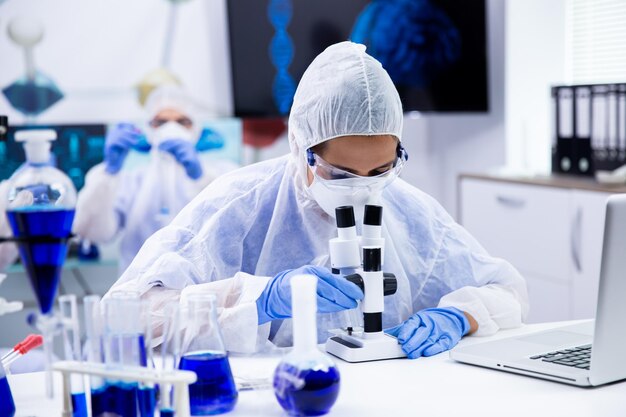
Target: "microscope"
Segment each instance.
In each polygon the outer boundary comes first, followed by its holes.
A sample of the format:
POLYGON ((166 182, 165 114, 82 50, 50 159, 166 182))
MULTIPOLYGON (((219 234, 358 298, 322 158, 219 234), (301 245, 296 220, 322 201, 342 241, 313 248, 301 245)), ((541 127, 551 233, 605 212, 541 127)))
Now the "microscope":
POLYGON ((338 236, 329 241, 330 256, 333 273, 341 275, 361 288, 365 294, 361 304, 363 315, 363 329, 355 329, 351 327, 330 331, 335 334, 326 341, 326 352, 348 362, 361 362, 406 357, 395 337, 384 334, 382 326, 382 314, 384 310, 384 296, 394 294, 397 289, 397 280, 393 274, 382 272, 382 266, 384 255, 384 240, 381 236, 382 232, 382 206, 365 205, 362 236, 357 235, 353 206, 343 206, 336 208, 336 216, 338 236))

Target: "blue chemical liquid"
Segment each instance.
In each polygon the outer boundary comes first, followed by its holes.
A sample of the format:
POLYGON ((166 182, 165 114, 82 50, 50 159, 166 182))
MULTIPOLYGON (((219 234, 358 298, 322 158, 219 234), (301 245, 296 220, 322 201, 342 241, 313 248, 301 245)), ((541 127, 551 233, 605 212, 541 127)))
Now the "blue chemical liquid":
POLYGON ((156 388, 151 388, 146 387, 140 388, 137 392, 137 397, 139 408, 139 413, 141 417, 153 417, 155 412, 157 399, 156 396, 156 388))
POLYGON ((85 393, 84 392, 80 393, 73 393, 71 397, 72 399, 73 417, 87 417, 88 413, 87 414, 87 409, 85 393))
POLYGON ((174 415, 174 410, 170 409, 161 409, 160 412, 160 417, 173 417, 174 415))
POLYGON ((102 388, 93 389, 91 392, 91 413, 92 417, 96 417, 100 416, 104 413, 110 411, 110 408, 108 398, 108 393, 106 387, 100 387, 102 388))
POLYGON ((179 369, 194 371, 197 375, 197 382, 189 386, 191 415, 209 415, 225 413, 233 409, 237 401, 238 394, 234 382, 227 356, 223 353, 207 352, 195 352, 182 356, 179 369))
MULTIPOLYGON (((22 243, 18 245, 22 261, 26 268, 34 291, 38 300, 41 312, 45 315, 51 311, 59 282, 62 266, 66 256, 67 243, 22 243)), ((63 238, 70 236, 72 223, 74 218, 74 210, 66 210, 52 209, 48 206, 41 207, 33 206, 24 209, 12 210, 7 211, 7 216, 15 236, 19 237, 38 236, 49 236, 63 238)))
POLYGON ((137 417, 137 384, 129 384, 120 382, 118 383, 112 383, 108 385, 106 395, 108 398, 108 407, 110 411, 123 417, 137 417))
POLYGON ((6 377, 2 377, 0 380, 0 417, 13 417, 16 411, 13 399, 9 385, 6 377))
POLYGON ((281 406, 292 416, 316 416, 328 413, 339 395, 340 378, 338 370, 334 367, 316 370, 310 369, 301 369, 288 363, 281 363, 276 370, 273 383, 276 397, 281 406))

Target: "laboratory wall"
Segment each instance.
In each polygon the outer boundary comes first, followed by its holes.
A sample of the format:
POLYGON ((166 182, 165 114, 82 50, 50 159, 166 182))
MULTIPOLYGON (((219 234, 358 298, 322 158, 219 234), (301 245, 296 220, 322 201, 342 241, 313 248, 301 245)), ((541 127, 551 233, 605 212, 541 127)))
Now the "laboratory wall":
MULTIPOLYGON (((137 100, 135 87, 146 74, 165 65, 190 91, 209 114, 227 115, 232 113, 225 0, 201 0, 185 2, 171 2, 163 0, 118 0, 96 1, 72 0, 53 1, 41 0, 8 0, 0 3, 0 50, 2 54, 0 70, 0 88, 5 88, 25 74, 24 51, 10 39, 7 33, 8 24, 16 17, 24 16, 37 18, 43 23, 44 37, 33 49, 35 68, 55 82, 65 97, 35 119, 36 123, 49 123, 106 122, 141 119, 143 115, 137 100), (174 14, 176 19, 171 36, 167 36, 168 20, 174 14), (180 3, 175 12, 171 13, 172 3, 180 3)), ((0 94, 0 112, 9 115, 13 123, 21 123, 24 117, 10 107, 4 96, 0 94)))
POLYGON ((406 179, 432 195, 455 217, 457 212, 457 179, 459 173, 482 171, 498 168, 506 163, 505 117, 505 82, 504 78, 505 56, 505 13, 508 3, 504 0, 489 0, 487 10, 489 71, 489 113, 430 114, 426 115, 407 114, 405 118, 405 126, 404 138, 410 151, 415 149, 407 166, 406 179))
POLYGON ((550 171, 552 115, 550 105, 550 86, 566 83, 566 56, 569 44, 566 39, 566 0, 508 0, 506 6, 506 51, 505 55, 506 105, 507 166, 519 173, 546 173, 550 171))

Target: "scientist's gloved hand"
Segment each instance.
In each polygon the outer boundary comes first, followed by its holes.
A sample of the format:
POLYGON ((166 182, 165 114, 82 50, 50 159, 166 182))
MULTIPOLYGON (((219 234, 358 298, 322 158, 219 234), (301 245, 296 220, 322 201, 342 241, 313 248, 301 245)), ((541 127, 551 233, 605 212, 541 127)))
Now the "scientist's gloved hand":
POLYGON ((470 331, 470 322, 462 311, 453 307, 445 308, 431 308, 420 311, 398 326, 385 330, 389 334, 396 337, 403 350, 409 359, 413 359, 423 356, 432 356, 450 349, 456 345, 462 337, 470 331))
POLYGON ((107 132, 104 151, 105 169, 108 174, 116 174, 121 170, 124 161, 130 149, 141 143, 143 136, 142 132, 132 124, 126 123, 120 123, 107 132))
POLYGON ((188 141, 183 139, 169 139, 162 142, 159 146, 160 150, 171 153, 175 158, 184 168, 188 177, 195 180, 201 177, 203 172, 197 153, 195 149, 195 145, 188 141))
POLYGON ((325 313, 335 312, 350 309, 357 307, 357 300, 363 299, 363 293, 359 287, 345 279, 336 277, 326 268, 314 266, 304 266, 297 269, 283 271, 271 279, 256 302, 258 315, 258 323, 263 324, 274 319, 290 318, 292 313, 290 281, 292 277, 299 275, 313 275, 318 277, 317 290, 317 306, 318 312, 325 313))

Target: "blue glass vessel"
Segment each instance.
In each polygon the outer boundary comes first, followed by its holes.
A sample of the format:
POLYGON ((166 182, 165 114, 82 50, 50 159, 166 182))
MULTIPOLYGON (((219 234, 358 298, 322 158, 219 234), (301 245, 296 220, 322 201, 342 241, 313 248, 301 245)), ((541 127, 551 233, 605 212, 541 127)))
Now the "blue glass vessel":
POLYGON ((2 372, 2 377, 0 377, 0 417, 13 417, 16 411, 14 402, 8 382, 1 365, 0 366, 0 372, 2 372))
POLYGON ((340 376, 336 367, 301 368, 288 363, 282 362, 276 370, 274 378, 274 390, 280 405, 292 416, 316 416, 328 413, 338 397, 340 384, 340 376))
POLYGON ((340 375, 338 370, 331 359, 317 348, 317 325, 316 321, 317 301, 316 297, 317 277, 309 275, 303 275, 292 278, 291 286, 294 344, 293 350, 279 363, 275 371, 273 381, 274 393, 281 407, 291 416, 318 416, 328 413, 338 398, 340 387, 340 375))
MULTIPOLYGON (((57 242, 33 243, 19 243, 19 249, 22 261, 26 267, 31 284, 39 303, 40 309, 43 314, 48 314, 52 309, 63 265, 67 251, 67 243, 61 240, 57 242)), ((31 206, 7 211, 7 216, 15 237, 45 237, 67 238, 70 234, 75 211, 66 209, 58 209, 51 206, 31 206)))
POLYGON ((224 353, 208 352, 193 352, 182 356, 179 367, 180 369, 194 371, 198 378, 197 382, 189 386, 191 415, 209 415, 225 413, 233 409, 237 401, 238 394, 234 382, 227 355, 224 353))

